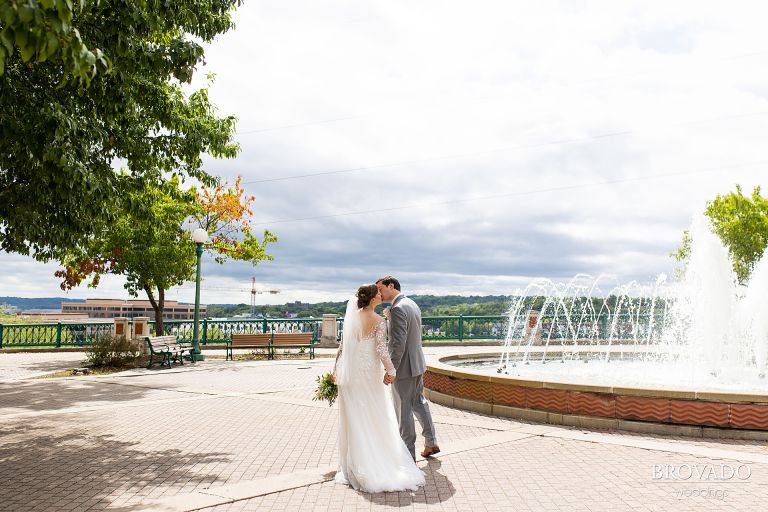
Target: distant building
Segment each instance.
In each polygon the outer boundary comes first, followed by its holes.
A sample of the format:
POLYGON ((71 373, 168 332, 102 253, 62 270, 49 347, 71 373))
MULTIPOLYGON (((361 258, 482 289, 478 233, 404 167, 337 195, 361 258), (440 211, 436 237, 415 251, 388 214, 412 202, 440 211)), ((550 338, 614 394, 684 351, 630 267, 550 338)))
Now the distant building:
MULTIPOLYGON (((62 302, 61 313, 82 313, 87 314, 89 318, 104 318, 125 317, 129 318, 140 317, 148 317, 154 320, 155 313, 149 300, 92 299, 86 299, 85 302, 62 302)), ((164 304, 163 319, 168 320, 190 320, 194 318, 194 305, 182 303, 176 301, 166 300, 164 304)), ((206 318, 207 305, 200 305, 200 318, 206 318)))
POLYGON ((30 310, 25 310, 18 315, 23 319, 40 322, 67 321, 79 321, 88 320, 89 316, 85 313, 73 313, 69 312, 65 313, 57 310, 47 309, 32 309, 30 310))

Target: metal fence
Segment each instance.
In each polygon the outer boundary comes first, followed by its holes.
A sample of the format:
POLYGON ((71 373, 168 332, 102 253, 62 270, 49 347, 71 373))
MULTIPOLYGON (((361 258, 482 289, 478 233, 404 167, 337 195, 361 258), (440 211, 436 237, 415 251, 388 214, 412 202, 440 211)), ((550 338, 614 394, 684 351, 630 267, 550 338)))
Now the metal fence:
MULTIPOLYGON (((615 315, 604 314, 587 317, 567 316, 563 315, 542 317, 536 325, 539 337, 551 340, 633 340, 655 340, 662 336, 670 327, 670 319, 668 315, 660 314, 651 315, 643 314, 621 314, 615 315)), ((529 339, 528 330, 534 326, 529 324, 528 314, 520 316, 511 322, 509 338, 514 340, 529 339)))
MULTIPOLYGON (((200 344, 205 345, 212 345, 224 343, 231 339, 231 334, 269 333, 312 332, 314 340, 319 340, 320 334, 321 319, 308 318, 310 319, 264 319, 242 320, 201 320, 200 325, 200 344)), ((192 342, 194 321, 163 321, 164 334, 177 336, 180 341, 192 342)), ((155 321, 150 323, 150 332, 155 335, 155 321)))
MULTIPOLYGON (((554 340, 571 339, 648 339, 658 337, 667 326, 666 318, 657 315, 651 320, 649 316, 626 315, 600 315, 589 319, 557 317, 541 318, 538 327, 541 337, 554 340)), ((0 348, 21 347, 59 347, 91 345, 98 335, 112 333, 114 322, 73 322, 14 324, 0 324, 0 348)), ((427 342, 459 342, 469 340, 504 340, 508 333, 510 319, 505 315, 491 316, 427 316, 422 318, 422 338, 427 342)), ((266 319, 206 320, 200 321, 200 344, 213 345, 226 343, 234 333, 311 332, 315 340, 320 340, 322 318, 305 318, 285 319, 270 318, 266 319)), ((163 322, 165 334, 175 335, 182 341, 192 342, 193 330, 193 321, 168 320, 163 322)), ((524 321, 515 321, 512 327, 511 338, 520 339, 526 335, 524 321)), ((344 318, 337 318, 337 341, 341 339, 344 318)), ((150 333, 155 334, 155 321, 149 321, 150 333)))
MULTIPOLYGON (((112 333, 114 322, 84 322, 80 323, 58 322, 54 323, 15 324, 0 324, 0 348, 25 347, 59 347, 92 345, 98 335, 112 333)), ((205 319, 200 322, 200 344, 205 345, 213 345, 226 343, 234 333, 311 332, 315 340, 320 340, 322 319, 316 318, 281 319, 270 318, 265 319, 210 320, 205 319)), ((504 339, 508 320, 506 316, 439 316, 441 317, 422 317, 422 332, 424 341, 460 341, 476 339, 504 339)), ((192 341, 193 331, 193 321, 168 320, 163 322, 164 334, 177 336, 181 341, 192 341)), ((340 339, 344 321, 340 317, 337 321, 337 340, 340 339)), ((149 321, 150 334, 155 334, 155 321, 149 321)))
POLYGON ((51 347, 84 346, 91 345, 96 337, 100 334, 110 334, 113 330, 113 323, 102 322, 94 323, 85 322, 79 323, 59 322, 57 323, 8 324, 0 324, 0 348, 17 347, 51 347))
MULTIPOLYGON (((475 339, 492 340, 499 340, 505 338, 508 321, 508 316, 461 316, 432 316, 422 317, 422 339, 426 341, 462 341, 475 339)), ((341 338, 344 320, 340 317, 337 321, 337 340, 341 338)))

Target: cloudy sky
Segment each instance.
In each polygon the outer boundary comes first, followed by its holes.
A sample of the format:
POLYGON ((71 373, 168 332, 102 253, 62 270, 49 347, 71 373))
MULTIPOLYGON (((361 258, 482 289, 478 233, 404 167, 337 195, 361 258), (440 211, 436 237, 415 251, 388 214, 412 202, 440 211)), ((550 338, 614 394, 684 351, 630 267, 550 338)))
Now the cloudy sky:
MULTIPOLYGON (((649 282, 675 266, 667 254, 676 248, 693 215, 718 193, 727 193, 738 183, 749 191, 768 177, 768 46, 764 25, 768 8, 764 2, 652 1, 353 1, 249 0, 236 13, 237 28, 214 42, 207 51, 207 62, 194 85, 203 85, 203 73, 217 73, 210 95, 222 114, 237 115, 241 155, 230 161, 208 160, 207 170, 231 181, 241 174, 249 192, 256 196, 254 222, 281 238, 270 250, 276 261, 257 265, 204 263, 203 302, 248 302, 251 276, 259 288, 281 290, 279 295, 259 295, 259 303, 343 299, 358 285, 390 272, 400 278, 407 292, 442 294, 510 294, 537 276, 560 281, 580 273, 607 274, 619 282, 649 282)), ((0 262, 8 272, 0 284, 0 295, 62 296, 52 275, 56 267, 0 252, 0 262)), ((119 278, 111 278, 94 291, 86 288, 69 293, 69 297, 126 296, 119 278)), ((170 292, 170 298, 193 300, 192 285, 170 292)))

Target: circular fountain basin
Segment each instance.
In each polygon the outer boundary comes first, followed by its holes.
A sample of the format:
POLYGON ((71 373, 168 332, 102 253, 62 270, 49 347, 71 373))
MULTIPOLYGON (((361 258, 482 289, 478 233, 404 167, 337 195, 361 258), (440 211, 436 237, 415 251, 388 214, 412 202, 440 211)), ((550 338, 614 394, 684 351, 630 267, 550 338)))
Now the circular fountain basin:
MULTIPOLYGON (((430 360, 424 377, 425 395, 431 401, 452 407, 493 415, 538 422, 591 428, 616 429, 650 433, 712 437, 768 440, 768 392, 706 388, 647 386, 632 384, 593 384, 589 376, 560 378, 529 375, 519 376, 489 373, 465 365, 499 361, 501 355, 498 350, 446 356, 430 360)), ((561 354, 550 349, 546 357, 559 359, 561 354)), ((560 361, 552 361, 545 366, 561 366, 560 361)), ((589 366, 581 362, 573 361, 566 364, 589 366)))

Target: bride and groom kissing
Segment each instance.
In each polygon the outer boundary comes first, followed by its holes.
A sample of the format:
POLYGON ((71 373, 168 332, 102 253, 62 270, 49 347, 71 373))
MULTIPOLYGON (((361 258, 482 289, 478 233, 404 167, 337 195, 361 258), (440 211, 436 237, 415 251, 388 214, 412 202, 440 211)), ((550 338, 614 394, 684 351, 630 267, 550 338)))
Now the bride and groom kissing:
POLYGON ((416 490, 425 483, 425 475, 415 464, 415 415, 421 425, 425 443, 421 456, 428 457, 439 452, 434 426, 428 404, 423 395, 423 375, 426 369, 421 337, 421 313, 419 307, 409 298, 402 294, 399 281, 391 276, 386 276, 369 285, 360 286, 355 297, 349 301, 344 319, 342 339, 336 359, 334 378, 338 387, 339 417, 339 455, 340 467, 335 480, 366 492, 416 490), (383 318, 375 312, 375 307, 383 302, 391 303, 383 318))

